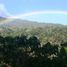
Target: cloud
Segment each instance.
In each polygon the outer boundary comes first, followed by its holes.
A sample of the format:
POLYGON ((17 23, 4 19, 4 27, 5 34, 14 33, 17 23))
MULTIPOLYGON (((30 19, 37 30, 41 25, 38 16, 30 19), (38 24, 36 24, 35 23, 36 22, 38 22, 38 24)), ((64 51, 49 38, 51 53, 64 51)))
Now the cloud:
POLYGON ((67 14, 67 11, 56 11, 50 10, 52 11, 44 11, 46 10, 41 11, 37 11, 26 13, 23 14, 23 13, 15 15, 10 14, 7 10, 4 4, 2 3, 0 3, 0 15, 3 14, 9 17, 18 18, 30 16, 34 15, 43 14, 67 14))
POLYGON ((34 16, 32 15, 44 14, 67 14, 67 11, 52 11, 54 10, 50 11, 44 11, 46 10, 41 11, 37 11, 26 13, 23 14, 23 13, 15 15, 10 14, 7 10, 4 4, 2 3, 0 3, 0 16, 3 15, 3 16, 7 16, 9 18, 22 18, 23 20, 23 17, 34 16))
POLYGON ((5 5, 0 3, 0 10, 4 10, 5 7, 3 6, 5 5))
POLYGON ((16 18, 24 19, 28 17, 37 15, 42 14, 63 14, 67 15, 67 11, 53 11, 55 10, 49 11, 44 11, 46 10, 40 11, 35 11, 27 13, 24 13, 23 15, 23 13, 15 15, 10 14, 7 10, 4 4, 2 3, 0 3, 0 16, 4 16, 8 18, 14 18, 12 19, 8 19, 1 23, 0 24, 9 23, 9 22, 14 20, 16 18))
POLYGON ((8 17, 12 16, 6 9, 5 5, 1 3, 0 4, 0 16, 8 17))

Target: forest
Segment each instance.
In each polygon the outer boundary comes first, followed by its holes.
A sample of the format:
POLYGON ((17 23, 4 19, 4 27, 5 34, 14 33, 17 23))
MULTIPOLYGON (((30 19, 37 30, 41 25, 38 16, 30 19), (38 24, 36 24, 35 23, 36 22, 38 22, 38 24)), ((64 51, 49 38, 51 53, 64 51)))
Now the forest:
MULTIPOLYGON (((17 19, 13 21, 5 24, 0 25, 0 67, 67 67, 67 25, 56 24, 42 23, 33 22, 24 20, 19 20, 17 19)), ((0 18, 1 19, 0 22, 7 19, 1 18, 0 18)))
POLYGON ((67 52, 66 47, 67 49, 67 43, 56 44, 52 44, 49 42, 42 44, 37 36, 30 36, 23 35, 19 36, 14 36, 16 37, 6 36, 7 37, 0 36, 0 67, 67 67, 67 52))

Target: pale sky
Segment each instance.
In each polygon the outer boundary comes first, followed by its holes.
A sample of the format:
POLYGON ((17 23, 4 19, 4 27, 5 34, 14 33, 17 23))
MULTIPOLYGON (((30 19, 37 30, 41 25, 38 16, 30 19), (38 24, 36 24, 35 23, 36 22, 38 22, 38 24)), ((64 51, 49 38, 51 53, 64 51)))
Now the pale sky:
POLYGON ((67 26, 67 0, 0 0, 0 16, 6 14, 4 15, 9 15, 18 16, 23 19, 35 21, 42 22, 53 23, 66 24, 67 26), (48 13, 46 13, 47 10, 48 13), (53 11, 55 13, 52 13, 53 11), (52 12, 50 12, 51 10, 52 12))

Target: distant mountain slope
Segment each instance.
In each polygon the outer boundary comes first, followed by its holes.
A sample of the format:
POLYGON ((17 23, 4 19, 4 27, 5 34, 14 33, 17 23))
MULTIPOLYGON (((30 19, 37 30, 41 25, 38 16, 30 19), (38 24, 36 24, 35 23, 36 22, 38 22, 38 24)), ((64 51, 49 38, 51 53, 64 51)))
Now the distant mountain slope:
POLYGON ((48 41, 52 43, 56 43, 67 42, 67 25, 56 24, 48 23, 42 23, 31 21, 18 19, 6 18, 0 17, 0 23, 2 23, 4 24, 0 24, 0 35, 5 36, 18 36, 22 34, 29 35, 34 35, 38 37, 39 37, 40 41, 43 43, 48 41), (4 21, 5 21, 7 22, 5 24, 4 21), (8 20, 10 21, 6 21, 6 20, 8 20))
POLYGON ((6 18, 4 17, 0 17, 0 22, 6 20, 6 18))
POLYGON ((13 29, 18 29, 18 28, 32 28, 32 29, 34 28, 35 29, 40 27, 40 28, 44 28, 46 30, 46 29, 58 28, 58 29, 67 29, 67 25, 61 25, 61 24, 53 24, 53 23, 42 23, 42 22, 40 23, 39 22, 35 22, 35 21, 22 20, 22 19, 5 18, 5 17, 0 17, 0 23, 3 23, 3 24, 0 24, 0 28, 1 28, 1 30, 5 30, 6 29, 7 30, 7 29, 12 29, 13 30, 13 29), (4 23, 6 21, 6 23, 4 23), (7 20, 7 21, 6 20, 7 20), (9 21, 8 20, 9 20, 9 21))
POLYGON ((46 23, 41 23, 33 21, 24 20, 20 19, 16 19, 8 18, 9 19, 1 17, 0 18, 0 22, 2 22, 2 23, 6 20, 10 20, 5 22, 7 23, 5 23, 1 26, 6 26, 10 27, 8 26, 12 27, 13 25, 13 27, 26 28, 35 27, 33 28, 40 27, 45 27, 49 26, 47 27, 52 26, 63 26, 65 25, 58 24, 46 23))

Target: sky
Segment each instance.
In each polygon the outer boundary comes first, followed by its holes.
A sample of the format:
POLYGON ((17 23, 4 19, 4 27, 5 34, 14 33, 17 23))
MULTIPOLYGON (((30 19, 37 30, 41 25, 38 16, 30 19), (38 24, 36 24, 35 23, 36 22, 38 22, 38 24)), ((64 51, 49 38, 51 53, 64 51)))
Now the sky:
POLYGON ((67 0, 0 0, 0 15, 6 15, 11 16, 11 15, 15 17, 17 17, 28 20, 42 22, 53 23, 66 24, 67 26, 67 0))

